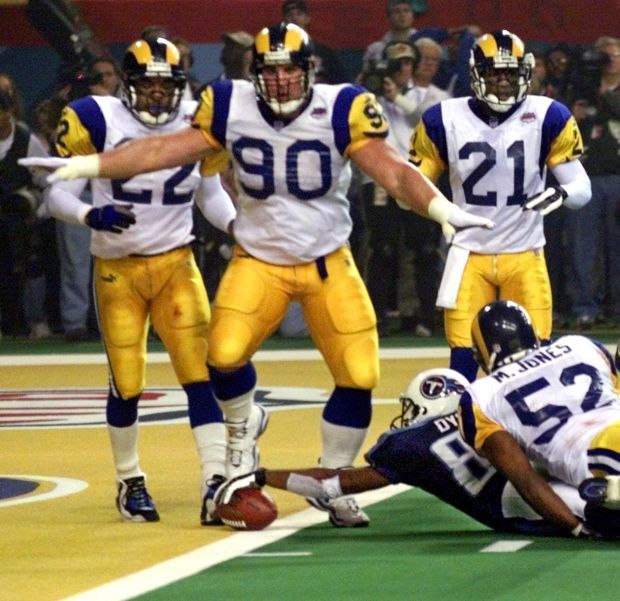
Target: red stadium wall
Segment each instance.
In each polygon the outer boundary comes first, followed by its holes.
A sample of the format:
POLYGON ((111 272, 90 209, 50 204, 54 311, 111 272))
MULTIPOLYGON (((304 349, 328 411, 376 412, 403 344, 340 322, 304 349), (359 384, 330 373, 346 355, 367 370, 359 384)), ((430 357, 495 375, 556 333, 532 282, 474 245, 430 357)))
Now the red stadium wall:
MULTIPOLYGON (((218 43, 222 32, 242 29, 254 33, 261 27, 279 19, 281 0, 74 0, 76 5, 103 43, 126 42, 133 39, 144 26, 154 24, 166 25, 175 35, 182 35, 193 43, 218 43)), ((429 0, 429 11, 417 19, 417 27, 433 26, 454 27, 466 24, 477 24, 484 30, 506 28, 515 31, 525 40, 551 42, 590 43, 601 35, 620 35, 620 0, 522 0, 511 2, 493 0, 429 0)), ((316 39, 336 48, 358 49, 381 37, 386 29, 385 0, 309 0, 312 21, 311 32, 316 39)), ((23 6, 0 6, 0 46, 44 46, 45 42, 27 20, 23 6)))

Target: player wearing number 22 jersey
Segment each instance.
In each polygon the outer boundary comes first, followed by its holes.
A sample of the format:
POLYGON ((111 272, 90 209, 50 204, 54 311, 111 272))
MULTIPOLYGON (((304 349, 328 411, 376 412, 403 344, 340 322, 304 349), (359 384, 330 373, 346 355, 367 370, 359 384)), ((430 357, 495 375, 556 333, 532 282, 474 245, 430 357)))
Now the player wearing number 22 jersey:
POLYGON ((475 314, 487 303, 497 298, 514 300, 526 308, 542 341, 550 338, 552 322, 552 295, 544 254, 543 215, 562 204, 575 210, 590 199, 590 182, 579 160, 583 150, 581 136, 575 120, 566 106, 546 97, 526 95, 531 77, 532 54, 524 54, 523 42, 513 34, 502 31, 480 37, 472 50, 470 65, 474 97, 445 100, 425 111, 411 139, 410 160, 434 181, 448 168, 453 202, 469 213, 490 218, 497 224, 493 230, 470 228, 458 231, 449 251, 436 305, 443 308, 446 334, 451 350, 450 367, 462 373, 472 382, 478 367, 471 353, 470 327, 475 314), (547 168, 553 173, 560 186, 546 188, 547 168))
MULTIPOLYGON (((234 205, 220 184, 219 176, 201 177, 197 162, 121 179, 91 179, 93 206, 81 202, 79 196, 89 181, 84 178, 52 185, 49 207, 54 217, 92 227, 91 251, 95 258, 93 277, 98 321, 109 363, 110 387, 106 414, 119 490, 117 506, 123 518, 132 521, 155 521, 159 516, 144 486, 144 473, 140 468, 137 445, 138 425, 138 402, 145 385, 147 338, 150 322, 167 348, 176 375, 188 397, 190 423, 200 457, 202 488, 216 474, 223 473, 226 442, 222 414, 210 388, 207 366, 207 329, 210 317, 209 300, 191 248, 194 204, 220 229, 226 230, 235 215, 234 205)), ((124 99, 108 96, 87 96, 70 103, 62 113, 57 136, 57 151, 63 156, 77 156, 117 147, 132 139, 187 128, 197 103, 179 100, 185 81, 176 47, 161 37, 154 42, 137 41, 128 48, 123 63, 124 99)))

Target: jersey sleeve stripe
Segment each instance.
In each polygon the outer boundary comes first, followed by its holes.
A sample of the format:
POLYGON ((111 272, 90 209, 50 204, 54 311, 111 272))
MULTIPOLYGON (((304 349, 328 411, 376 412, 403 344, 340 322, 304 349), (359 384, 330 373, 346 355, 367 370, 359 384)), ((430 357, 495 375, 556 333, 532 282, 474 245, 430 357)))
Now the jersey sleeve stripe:
POLYGON ((332 124, 334 132, 334 141, 339 152, 342 156, 351 142, 351 135, 349 123, 349 116, 352 104, 354 100, 363 90, 360 86, 355 86, 351 85, 343 88, 337 97, 334 106, 332 117, 332 124))
POLYGON ((71 106, 82 124, 89 132, 92 144, 98 152, 103 152, 107 129, 105 119, 100 107, 92 97, 88 96, 74 101, 71 106))
POLYGON ((442 105, 439 103, 427 109, 423 114, 422 119, 428 136, 436 147, 439 154, 445 165, 448 165, 448 157, 446 133, 442 115, 442 105))
POLYGON ((554 141, 561 133, 570 117, 570 113, 567 107, 555 101, 550 104, 543 121, 539 161, 541 173, 550 154, 552 145, 554 141))
POLYGON ((211 128, 211 132, 216 140, 224 147, 226 146, 226 129, 228 121, 228 117, 230 108, 230 103, 233 87, 231 80, 222 80, 212 84, 213 92, 213 120, 211 128))

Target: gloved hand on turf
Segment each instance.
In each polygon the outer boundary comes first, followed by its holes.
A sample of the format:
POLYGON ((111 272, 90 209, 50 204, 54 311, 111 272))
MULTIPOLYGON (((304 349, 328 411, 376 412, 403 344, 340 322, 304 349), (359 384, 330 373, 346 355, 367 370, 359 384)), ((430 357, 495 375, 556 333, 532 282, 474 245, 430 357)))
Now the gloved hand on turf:
POLYGON ((265 469, 260 469, 250 473, 241 475, 231 479, 222 484, 217 490, 214 497, 215 506, 217 506, 229 503, 235 491, 242 488, 252 487, 262 488, 265 484, 265 469))
POLYGON ((523 206, 523 210, 532 210, 537 212, 544 216, 548 214, 562 205, 567 196, 566 192, 561 186, 557 185, 549 187, 542 192, 527 200, 523 206))
POLYGON ((134 205, 117 205, 109 204, 102 207, 91 209, 86 215, 85 220, 85 224, 96 230, 108 231, 114 233, 119 233, 136 223, 136 218, 135 214, 131 209, 134 205))

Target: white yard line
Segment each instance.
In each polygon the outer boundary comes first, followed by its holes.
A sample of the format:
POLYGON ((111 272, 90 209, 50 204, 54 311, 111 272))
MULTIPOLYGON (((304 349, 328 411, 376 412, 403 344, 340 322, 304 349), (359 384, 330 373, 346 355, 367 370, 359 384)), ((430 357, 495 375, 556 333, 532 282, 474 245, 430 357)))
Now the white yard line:
MULTIPOLYGON (((0 356, 0 367, 17 366, 44 365, 98 365, 106 363, 106 356, 103 352, 93 354, 52 354, 30 355, 8 355, 0 356)), ((380 350, 380 358, 386 359, 448 358, 450 350, 446 347, 408 348, 393 348, 380 350)), ((296 361, 302 361, 323 360, 318 350, 274 350, 272 351, 260 351, 256 353, 253 360, 257 362, 296 361)), ((148 353, 147 362, 153 364, 170 362, 166 352, 148 353)))
MULTIPOLYGON (((267 529, 257 532, 238 532, 221 541, 205 546, 175 558, 162 562, 151 567, 65 599, 65 601, 124 601, 157 589, 193 575, 225 561, 246 555, 259 548, 292 535, 302 529, 326 521, 328 514, 312 509, 306 510, 277 520, 267 529)), ((394 485, 386 488, 357 495, 358 504, 363 507, 379 502, 410 489, 407 485, 394 485)))
POLYGON ((514 552, 518 551, 534 542, 531 540, 513 541, 509 541, 498 541, 480 550, 481 553, 501 553, 514 552))

